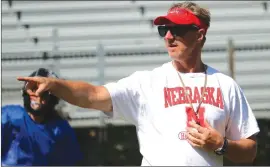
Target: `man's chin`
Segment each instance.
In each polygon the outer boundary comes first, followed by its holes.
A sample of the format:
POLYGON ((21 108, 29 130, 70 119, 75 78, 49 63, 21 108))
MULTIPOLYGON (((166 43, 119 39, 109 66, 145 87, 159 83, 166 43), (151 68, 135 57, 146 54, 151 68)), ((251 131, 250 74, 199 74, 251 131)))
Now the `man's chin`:
POLYGON ((181 51, 180 53, 178 52, 179 53, 173 52, 168 52, 168 54, 172 60, 183 60, 181 59, 185 58, 183 53, 181 51))
POLYGON ((33 104, 35 105, 31 105, 31 108, 36 111, 41 109, 41 105, 39 104, 33 104))
POLYGON ((175 54, 176 53, 172 54, 169 53, 170 58, 173 60, 179 60, 179 55, 175 54))

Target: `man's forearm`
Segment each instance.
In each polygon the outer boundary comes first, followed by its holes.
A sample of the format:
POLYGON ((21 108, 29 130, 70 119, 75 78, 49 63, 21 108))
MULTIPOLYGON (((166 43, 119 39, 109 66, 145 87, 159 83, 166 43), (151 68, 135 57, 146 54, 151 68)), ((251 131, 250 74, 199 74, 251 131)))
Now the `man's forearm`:
POLYGON ((256 140, 253 138, 251 139, 243 139, 236 141, 228 140, 228 146, 227 151, 225 154, 226 157, 230 160, 236 163, 249 163, 253 162, 256 156, 257 148, 256 144, 256 140))
POLYGON ((71 104, 76 105, 80 107, 86 108, 90 108, 91 107, 91 103, 94 97, 95 93, 95 86, 82 81, 75 81, 61 80, 55 79, 51 88, 51 92, 56 96, 66 101, 71 104), (91 98, 90 95, 93 95, 91 98))

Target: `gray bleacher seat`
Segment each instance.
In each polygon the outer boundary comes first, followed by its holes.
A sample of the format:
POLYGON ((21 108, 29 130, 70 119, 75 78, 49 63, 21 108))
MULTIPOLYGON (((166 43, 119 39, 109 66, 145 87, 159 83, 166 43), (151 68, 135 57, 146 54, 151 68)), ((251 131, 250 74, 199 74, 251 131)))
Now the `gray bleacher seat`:
MULTIPOLYGON (((106 68, 104 69, 105 83, 120 79, 138 70, 150 70, 170 60, 165 51, 163 40, 158 35, 156 27, 152 27, 151 20, 158 15, 164 15, 174 1, 138 1, 134 2, 128 1, 39 1, 14 1, 13 6, 9 8, 6 1, 2 1, 2 59, 21 57, 44 57, 43 52, 48 52, 49 56, 56 54, 63 56, 86 54, 95 54, 99 52, 97 46, 101 43, 104 47, 106 52, 116 56, 105 57, 106 68), (55 46, 53 33, 56 28, 58 32, 57 50, 53 51, 55 46), (21 12, 21 18, 19 22, 16 12, 21 12), (32 41, 35 37, 39 39, 37 45, 32 41), (117 56, 117 53, 126 53, 126 56, 117 56), (25 24, 29 25, 29 30, 21 26, 25 24), (143 56, 139 52, 147 52, 143 56), (131 52, 136 54, 127 56, 131 52), (145 13, 140 13, 143 8, 145 13)), ((209 8, 212 15, 212 20, 205 46, 206 51, 217 48, 224 50, 216 52, 203 52, 203 58, 205 62, 228 75, 228 54, 227 50, 228 39, 232 38, 236 47, 270 46, 270 12, 263 9, 262 1, 217 1, 194 1, 209 8)), ((97 66, 99 57, 77 57, 61 59, 57 62, 51 59, 47 60, 2 61, 2 89, 17 89, 21 87, 21 83, 17 82, 15 77, 19 75, 27 75, 38 67, 53 67, 58 62, 60 76, 69 79, 83 80, 96 84, 100 84, 100 78, 97 66)), ((253 109, 263 109, 270 108, 268 101, 270 97, 270 79, 266 75, 270 72, 269 59, 269 49, 252 51, 235 51, 236 68, 235 75, 237 81, 243 89, 253 109)), ((19 91, 3 91, 2 98, 2 103, 21 103, 19 91)), ((82 109, 70 106, 73 111, 82 109)), ((79 115, 74 114, 74 118, 79 115)))

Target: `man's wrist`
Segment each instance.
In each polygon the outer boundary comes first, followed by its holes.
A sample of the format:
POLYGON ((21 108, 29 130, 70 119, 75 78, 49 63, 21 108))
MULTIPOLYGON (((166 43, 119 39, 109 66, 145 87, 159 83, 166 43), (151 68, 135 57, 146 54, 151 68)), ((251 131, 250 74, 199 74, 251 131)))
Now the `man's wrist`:
POLYGON ((226 153, 228 145, 228 139, 225 137, 224 136, 223 145, 221 147, 213 151, 218 155, 224 155, 226 153))
POLYGON ((59 83, 59 79, 55 78, 50 78, 49 83, 50 81, 49 87, 49 91, 55 92, 57 90, 57 86, 59 83))

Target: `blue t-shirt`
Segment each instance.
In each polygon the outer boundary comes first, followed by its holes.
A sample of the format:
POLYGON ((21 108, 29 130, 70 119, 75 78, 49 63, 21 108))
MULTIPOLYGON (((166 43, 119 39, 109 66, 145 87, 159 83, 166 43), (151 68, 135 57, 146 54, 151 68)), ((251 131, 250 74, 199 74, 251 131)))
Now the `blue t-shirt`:
POLYGON ((62 165, 75 165, 82 157, 82 153, 80 152, 79 145, 76 139, 75 134, 73 130, 70 126, 66 120, 59 119, 49 122, 46 124, 40 124, 33 121, 27 113, 24 108, 18 105, 8 105, 3 107, 2 106, 1 135, 1 146, 2 152, 1 157, 2 161, 2 165, 11 165, 44 166, 53 165, 57 166, 62 165))

